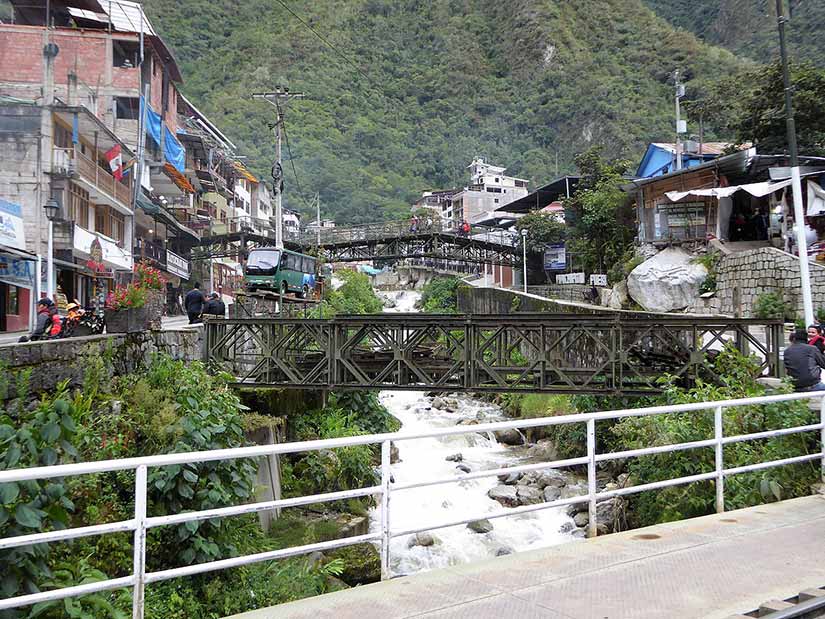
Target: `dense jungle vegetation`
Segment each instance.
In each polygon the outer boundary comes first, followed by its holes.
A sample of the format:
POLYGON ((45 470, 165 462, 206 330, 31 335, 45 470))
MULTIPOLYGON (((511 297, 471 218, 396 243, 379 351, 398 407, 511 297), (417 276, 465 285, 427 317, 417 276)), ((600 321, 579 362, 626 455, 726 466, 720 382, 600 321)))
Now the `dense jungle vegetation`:
POLYGON ((286 5, 338 51, 331 50, 277 0, 145 2, 154 24, 175 51, 184 75, 183 91, 238 144, 255 171, 267 179, 274 151, 270 129, 274 107, 251 99, 250 94, 282 83, 308 96, 290 105, 286 127, 300 188, 286 163, 287 205, 307 210, 304 199, 319 191, 323 214, 345 223, 399 217, 423 189, 461 187, 468 182, 466 167, 475 155, 508 167, 510 172, 540 185, 559 172, 573 172, 575 154, 603 144, 606 156, 637 159, 647 141, 672 140, 672 71, 678 67, 688 79, 688 91, 737 72, 748 65, 728 51, 701 43, 692 33, 676 29, 639 0, 591 0, 583 3, 552 0, 437 0, 431 3, 414 0, 283 0, 286 5))

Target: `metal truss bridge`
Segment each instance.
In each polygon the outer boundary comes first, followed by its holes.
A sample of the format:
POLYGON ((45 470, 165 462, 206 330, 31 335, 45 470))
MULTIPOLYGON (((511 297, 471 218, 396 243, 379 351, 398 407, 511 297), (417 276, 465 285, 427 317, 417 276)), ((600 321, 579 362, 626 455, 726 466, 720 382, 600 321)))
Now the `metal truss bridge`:
MULTIPOLYGON (((521 246, 513 245, 510 234, 496 229, 474 226, 467 235, 442 222, 422 223, 414 227, 407 221, 380 223, 354 227, 321 229, 320 242, 316 233, 305 233, 285 238, 285 247, 304 252, 320 246, 328 262, 395 262, 405 259, 426 259, 467 263, 515 266, 521 263, 521 246)), ((221 223, 221 227, 206 233, 193 249, 192 260, 228 257, 245 257, 251 248, 275 245, 275 240, 265 224, 257 221, 250 223, 246 220, 236 225, 221 223)))
POLYGON ((214 368, 235 376, 235 384, 302 389, 397 389, 454 392, 541 392, 567 394, 649 394, 661 391, 660 377, 671 374, 682 384, 690 385, 700 378, 708 383, 717 380, 711 360, 726 343, 757 357, 763 370, 776 377, 782 373, 780 354, 782 322, 719 318, 659 317, 646 318, 563 314, 459 315, 394 314, 390 315, 341 316, 329 319, 262 318, 209 320, 205 327, 205 361, 214 368))

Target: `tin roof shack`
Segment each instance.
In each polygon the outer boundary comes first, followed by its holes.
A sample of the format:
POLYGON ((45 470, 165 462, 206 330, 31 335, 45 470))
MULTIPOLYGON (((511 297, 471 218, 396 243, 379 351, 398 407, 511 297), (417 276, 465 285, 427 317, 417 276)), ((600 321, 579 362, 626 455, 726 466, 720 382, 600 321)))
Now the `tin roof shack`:
MULTIPOLYGON (((791 180, 782 177, 781 168, 788 165, 787 155, 759 155, 754 147, 700 165, 656 177, 636 180, 622 187, 635 198, 639 242, 661 247, 676 244, 703 244, 714 238, 727 243, 748 243, 747 248, 763 245, 783 247, 787 236, 790 195, 785 200, 785 191, 791 180), (771 174, 771 168, 779 168, 778 173, 771 174)), ((801 163, 806 174, 818 174, 825 170, 825 159, 802 156, 801 163)))

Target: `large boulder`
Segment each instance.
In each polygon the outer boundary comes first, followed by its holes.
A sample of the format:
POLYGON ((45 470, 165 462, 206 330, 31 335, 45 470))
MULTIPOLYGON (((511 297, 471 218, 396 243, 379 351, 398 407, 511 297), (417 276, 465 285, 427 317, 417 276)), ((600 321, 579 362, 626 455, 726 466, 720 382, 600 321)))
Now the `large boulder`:
POLYGON ((525 441, 524 437, 518 429, 512 428, 510 429, 495 431, 494 435, 497 441, 502 444, 518 446, 523 445, 525 441))
POLYGON ((623 280, 613 286, 608 296, 606 305, 613 309, 623 309, 629 300, 627 282, 623 280))
POLYGON ((541 490, 533 486, 525 486, 519 485, 517 488, 517 494, 518 500, 521 505, 537 504, 543 502, 544 498, 541 490))
POLYGON ((467 528, 474 532, 481 534, 489 533, 493 531, 493 526, 491 522, 486 519, 482 519, 484 520, 473 521, 467 524, 467 528))
POLYGON ((630 297, 646 310, 656 312, 668 312, 687 308, 699 295, 700 286, 708 275, 705 267, 692 261, 692 255, 679 248, 668 248, 636 267, 628 276, 627 284, 630 297))
POLYGON ((488 491, 488 497, 499 502, 501 504, 506 507, 513 507, 518 505, 517 491, 515 486, 502 485, 498 485, 488 491))
POLYGON ((339 577, 344 582, 351 587, 380 581, 381 573, 380 557, 377 548, 368 542, 325 552, 326 561, 338 558, 343 559, 344 567, 339 577))

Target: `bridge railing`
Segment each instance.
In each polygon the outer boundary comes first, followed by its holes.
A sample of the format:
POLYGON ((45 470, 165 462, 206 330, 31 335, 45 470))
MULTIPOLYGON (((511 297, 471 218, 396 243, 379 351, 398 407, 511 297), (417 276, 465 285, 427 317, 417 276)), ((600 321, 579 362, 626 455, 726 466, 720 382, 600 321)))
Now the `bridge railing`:
MULTIPOLYGON (((436 218, 429 220, 425 217, 414 223, 410 220, 379 222, 350 226, 344 226, 321 229, 320 240, 322 245, 350 244, 368 241, 431 234, 448 234, 510 246, 514 244, 514 235, 500 229, 472 224, 468 233, 463 232, 460 223, 436 218)), ((317 230, 306 230, 301 235, 299 241, 304 245, 315 245, 318 241, 317 230)))
POLYGON ((730 409, 823 398, 824 392, 809 392, 719 401, 579 414, 454 427, 424 432, 403 432, 200 452, 173 454, 0 471, 0 484, 15 484, 33 480, 45 480, 118 471, 135 471, 134 516, 130 520, 37 533, 0 539, 0 550, 122 532, 133 532, 133 572, 128 576, 8 598, 0 600, 0 611, 54 600, 127 587, 133 587, 133 619, 143 619, 145 586, 175 578, 369 542, 380 546, 382 579, 392 578, 390 547, 391 539, 430 530, 466 524, 481 519, 493 519, 583 503, 588 506, 590 536, 597 536, 597 504, 603 500, 707 480, 715 483, 717 512, 725 511, 725 480, 734 475, 795 464, 818 461, 825 480, 825 400, 821 400, 818 413, 811 413, 817 422, 799 426, 776 428, 745 434, 725 436, 724 412, 730 409), (381 446, 380 482, 363 488, 159 516, 147 514, 148 470, 157 468, 334 449, 359 445, 381 446), (380 498, 380 526, 377 532, 157 571, 147 571, 147 532, 156 528, 298 506, 371 496, 380 498), (579 457, 494 469, 397 484, 392 480, 391 444, 413 440, 562 425, 584 425, 586 429, 586 453, 579 457), (494 477, 498 475, 569 467, 584 466, 587 472, 587 493, 577 496, 426 523, 409 528, 392 528, 392 495, 406 490, 494 477), (616 452, 599 453, 596 442, 597 424, 632 417, 697 414, 713 412, 713 438, 616 452), (597 488, 597 467, 600 463, 637 458, 649 455, 714 448, 714 467, 712 471, 609 490, 597 488), (812 453, 729 468, 725 465, 724 446, 812 432, 818 433, 819 448, 812 453))
POLYGON ((607 315, 579 316, 571 314, 518 313, 506 315, 445 315, 399 314, 340 316, 325 320, 249 319, 207 320, 205 326, 205 361, 236 377, 236 383, 310 389, 395 389, 504 392, 517 391, 581 394, 640 394, 661 392, 660 376, 667 373, 689 385, 701 378, 711 382, 715 375, 711 359, 724 345, 733 345, 743 354, 756 353, 764 371, 776 376, 781 372, 782 321, 701 317, 658 317, 642 318, 607 315))

